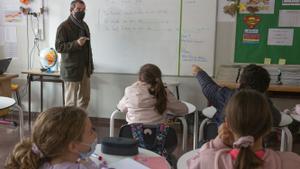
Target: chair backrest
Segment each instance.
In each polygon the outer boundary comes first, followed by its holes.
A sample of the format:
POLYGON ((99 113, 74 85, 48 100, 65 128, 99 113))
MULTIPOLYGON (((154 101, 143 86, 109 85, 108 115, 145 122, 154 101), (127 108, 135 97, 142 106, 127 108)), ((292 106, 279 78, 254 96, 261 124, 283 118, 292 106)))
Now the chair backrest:
MULTIPOLYGON (((153 125, 133 124, 127 124, 122 126, 119 133, 119 137, 134 138, 132 130, 134 128, 136 129, 136 127, 132 127, 134 125, 142 125, 142 130, 144 131, 141 131, 143 138, 144 143, 140 143, 139 141, 139 145, 143 144, 147 145, 151 145, 151 146, 156 144, 157 138, 159 131, 158 131, 161 125, 162 124, 153 125)), ((177 145, 177 138, 176 131, 172 128, 168 126, 166 127, 168 127, 165 139, 163 143, 164 144, 163 146, 167 153, 170 154, 176 149, 177 145)), ((151 149, 149 149, 149 150, 157 152, 155 150, 151 149)))
POLYGON ((199 129, 199 141, 198 146, 200 147, 205 143, 210 140, 215 138, 217 136, 218 132, 218 123, 213 118, 215 115, 217 111, 215 107, 211 106, 204 109, 203 109, 201 113, 206 117, 201 123, 199 129))

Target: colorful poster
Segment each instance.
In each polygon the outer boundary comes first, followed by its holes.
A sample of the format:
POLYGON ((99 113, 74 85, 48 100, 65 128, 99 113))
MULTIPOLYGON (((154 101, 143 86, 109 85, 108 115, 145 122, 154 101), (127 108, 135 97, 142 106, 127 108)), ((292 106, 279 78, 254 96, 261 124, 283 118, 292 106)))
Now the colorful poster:
POLYGON ((257 29, 245 29, 243 35, 243 44, 258 44, 260 41, 260 37, 259 30, 257 29))
POLYGON ((275 0, 240 0, 240 13, 245 14, 253 13, 258 14, 274 14, 275 0))
POLYGON ((282 0, 282 5, 300 5, 300 0, 282 0))

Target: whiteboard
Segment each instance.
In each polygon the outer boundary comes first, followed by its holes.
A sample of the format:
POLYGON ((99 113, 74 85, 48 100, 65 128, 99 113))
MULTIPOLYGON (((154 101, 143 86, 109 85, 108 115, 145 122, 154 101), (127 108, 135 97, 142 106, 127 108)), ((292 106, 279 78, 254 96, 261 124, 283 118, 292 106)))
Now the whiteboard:
MULTIPOLYGON (((93 54, 95 68, 95 72, 120 73, 137 73, 140 67, 146 63, 152 63, 158 65, 161 69, 164 75, 191 75, 191 64, 198 64, 212 76, 214 63, 217 0, 85 0, 87 8, 85 20, 90 27, 91 35, 91 43, 93 54)), ((69 6, 71 1, 52 0, 48 3, 49 9, 49 45, 54 47, 55 41, 56 30, 59 24, 67 18, 69 14, 69 6)))

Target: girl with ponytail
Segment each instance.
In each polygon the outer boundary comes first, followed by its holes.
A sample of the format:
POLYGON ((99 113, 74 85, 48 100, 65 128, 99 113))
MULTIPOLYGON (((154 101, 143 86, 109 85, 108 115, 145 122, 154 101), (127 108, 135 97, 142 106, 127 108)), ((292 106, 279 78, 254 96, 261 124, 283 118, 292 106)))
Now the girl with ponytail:
POLYGON ((5 163, 5 169, 76 169, 97 169, 98 167, 90 160, 86 160, 95 149, 97 143, 96 134, 92 127, 92 125, 85 111, 82 109, 74 107, 56 107, 47 110, 39 115, 34 124, 31 137, 23 140, 15 146, 13 152, 10 154, 5 163))
POLYGON ((198 152, 197 155, 190 159, 187 163, 190 169, 282 169, 299 168, 300 164, 300 156, 291 152, 279 152, 264 148, 262 141, 264 136, 271 130, 272 124, 272 114, 269 107, 267 99, 260 92, 249 89, 247 90, 241 90, 232 97, 227 104, 225 110, 226 117, 225 118, 225 122, 220 126, 217 138, 203 145, 198 152))
POLYGON ((185 104, 176 99, 176 98, 164 85, 161 78, 161 71, 156 65, 152 64, 144 64, 140 69, 139 74, 138 81, 134 83, 130 86, 125 89, 125 93, 123 97, 120 101, 117 107, 122 112, 126 113, 126 119, 128 123, 133 123, 154 124, 164 122, 166 115, 167 110, 175 114, 182 115, 187 114, 188 110, 185 104))

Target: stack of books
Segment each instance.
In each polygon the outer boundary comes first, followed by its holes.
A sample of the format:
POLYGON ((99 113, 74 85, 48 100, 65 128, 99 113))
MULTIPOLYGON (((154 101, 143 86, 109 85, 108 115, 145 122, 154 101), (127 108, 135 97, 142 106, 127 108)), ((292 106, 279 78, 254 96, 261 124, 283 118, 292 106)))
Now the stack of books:
POLYGON ((264 65, 263 67, 269 72, 271 81, 270 80, 270 84, 280 84, 280 74, 281 72, 279 68, 274 66, 268 65, 264 65))
POLYGON ((284 68, 280 68, 281 74, 280 79, 282 84, 287 85, 300 85, 300 68, 294 67, 286 67, 284 68))

